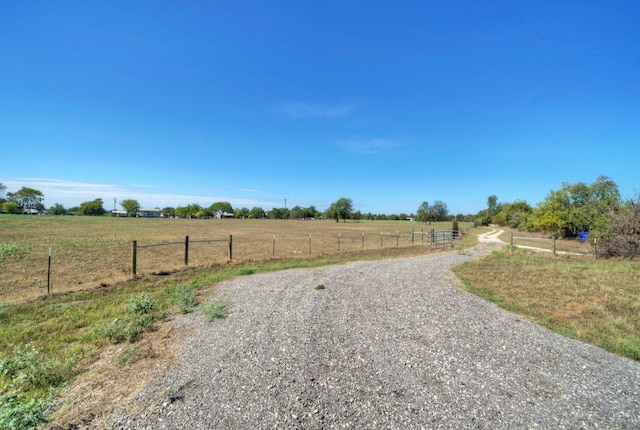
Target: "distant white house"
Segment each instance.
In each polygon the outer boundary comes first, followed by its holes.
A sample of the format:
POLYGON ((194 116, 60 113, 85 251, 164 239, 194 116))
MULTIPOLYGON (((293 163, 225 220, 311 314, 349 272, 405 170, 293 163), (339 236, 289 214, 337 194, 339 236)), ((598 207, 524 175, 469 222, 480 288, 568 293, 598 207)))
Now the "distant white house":
POLYGON ((123 210, 112 210, 111 212, 113 216, 123 217, 127 217, 128 215, 127 211, 123 210))
POLYGON ((231 218, 235 218, 233 213, 226 212, 221 210, 219 210, 215 213, 214 218, 216 219, 231 218))
POLYGON ((137 217, 144 217, 155 218, 160 217, 161 211, 160 209, 140 209, 137 214, 137 217))

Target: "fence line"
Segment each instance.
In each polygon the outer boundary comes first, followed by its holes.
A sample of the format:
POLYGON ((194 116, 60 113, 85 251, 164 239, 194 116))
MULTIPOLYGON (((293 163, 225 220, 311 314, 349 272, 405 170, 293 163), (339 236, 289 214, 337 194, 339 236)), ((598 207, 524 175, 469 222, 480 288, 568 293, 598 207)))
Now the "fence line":
POLYGON ((574 244, 573 246, 575 249, 575 242, 571 240, 558 240, 554 237, 549 238, 537 237, 515 236, 511 232, 510 237, 509 245, 512 252, 517 248, 539 251, 552 252, 556 256, 559 254, 572 255, 593 256, 597 259, 597 249, 596 240, 594 239, 592 249, 590 243, 585 243, 581 242, 577 249, 571 250, 572 251, 567 250, 567 245, 563 246, 565 242, 574 244), (516 244, 516 241, 529 242, 543 242, 550 243, 549 248, 520 244, 516 244))
POLYGON ((136 240, 133 241, 132 258, 132 273, 135 278, 137 271, 137 250, 140 249, 156 247, 176 245, 184 244, 184 262, 185 266, 188 266, 189 258, 189 243, 204 243, 225 242, 229 242, 229 259, 232 260, 232 235, 230 235, 228 239, 217 239, 195 240, 190 242, 188 234, 185 238, 184 242, 170 242, 142 245, 138 245, 136 240))
POLYGON ((334 255, 338 253, 380 250, 388 248, 418 246, 432 249, 453 246, 460 234, 447 230, 408 229, 404 230, 369 232, 350 232, 312 233, 293 236, 284 232, 278 235, 267 233, 264 239, 263 232, 244 237, 239 241, 234 241, 233 235, 224 238, 196 239, 185 236, 183 240, 175 240, 159 243, 145 243, 138 240, 122 243, 116 248, 107 251, 75 245, 50 250, 48 255, 44 253, 15 259, 15 265, 5 259, 0 264, 5 274, 4 279, 12 279, 12 283, 6 283, 0 276, 0 298, 28 297, 43 294, 50 294, 107 285, 149 273, 162 274, 190 265, 203 266, 220 262, 220 256, 228 257, 223 264, 242 258, 252 261, 267 260, 271 258, 281 258, 320 255, 334 255), (227 243, 228 251, 207 244, 227 243))

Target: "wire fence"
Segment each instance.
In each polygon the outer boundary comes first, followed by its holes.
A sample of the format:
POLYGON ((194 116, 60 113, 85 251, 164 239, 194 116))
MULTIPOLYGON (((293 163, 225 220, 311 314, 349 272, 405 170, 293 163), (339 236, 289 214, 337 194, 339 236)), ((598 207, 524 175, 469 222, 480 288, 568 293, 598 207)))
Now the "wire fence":
POLYGON ((553 253, 555 255, 569 255, 598 257, 598 244, 597 239, 588 240, 572 239, 557 239, 553 237, 519 236, 515 236, 511 232, 509 240, 509 244, 511 251, 515 251, 516 248, 533 250, 553 253))
POLYGON ((63 249, 49 248, 45 254, 37 252, 0 259, 0 301, 7 301, 44 295, 99 287, 127 281, 138 276, 165 275, 191 267, 209 267, 225 264, 280 259, 330 256, 348 253, 384 251, 392 248, 421 247, 428 249, 441 249, 453 247, 463 235, 457 230, 413 229, 409 230, 383 231, 376 233, 341 232, 336 234, 311 234, 294 236, 285 234, 256 234, 238 239, 231 235, 223 237, 198 239, 186 236, 182 239, 151 243, 139 240, 108 247, 93 243, 71 243, 63 249))

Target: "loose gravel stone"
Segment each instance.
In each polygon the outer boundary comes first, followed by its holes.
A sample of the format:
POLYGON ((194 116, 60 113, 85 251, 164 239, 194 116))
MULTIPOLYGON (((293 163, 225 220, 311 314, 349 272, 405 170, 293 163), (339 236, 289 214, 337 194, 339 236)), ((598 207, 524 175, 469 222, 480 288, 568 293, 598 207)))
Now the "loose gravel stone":
POLYGON ((225 294, 231 304, 227 318, 206 324, 202 315, 192 314, 179 318, 175 323, 193 330, 180 347, 178 364, 163 378, 156 378, 135 399, 117 409, 107 422, 109 427, 127 429, 221 429, 242 428, 331 429, 336 428, 435 429, 473 428, 482 429, 640 429, 640 363, 606 352, 600 348, 558 335, 509 313, 458 288, 446 268, 486 253, 481 248, 462 254, 454 252, 411 258, 356 262, 319 268, 299 269, 240 277, 217 286, 217 294, 225 294))

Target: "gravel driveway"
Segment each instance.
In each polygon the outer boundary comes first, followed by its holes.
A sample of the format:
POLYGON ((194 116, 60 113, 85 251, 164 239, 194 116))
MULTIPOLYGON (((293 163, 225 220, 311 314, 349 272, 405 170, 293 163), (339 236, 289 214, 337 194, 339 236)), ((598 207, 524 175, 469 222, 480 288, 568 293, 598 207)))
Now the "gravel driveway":
POLYGON ((162 378, 156 378, 132 401, 118 409, 107 422, 110 428, 147 429, 243 429, 416 428, 543 429, 640 428, 640 364, 554 333, 523 320, 453 286, 455 281, 446 268, 486 252, 476 248, 464 255, 454 252, 410 258, 357 262, 320 268, 296 269, 241 277, 219 285, 217 294, 225 294, 231 303, 227 318, 205 325, 203 316, 196 313, 179 318, 173 323, 193 329, 179 347, 177 365, 162 378))

